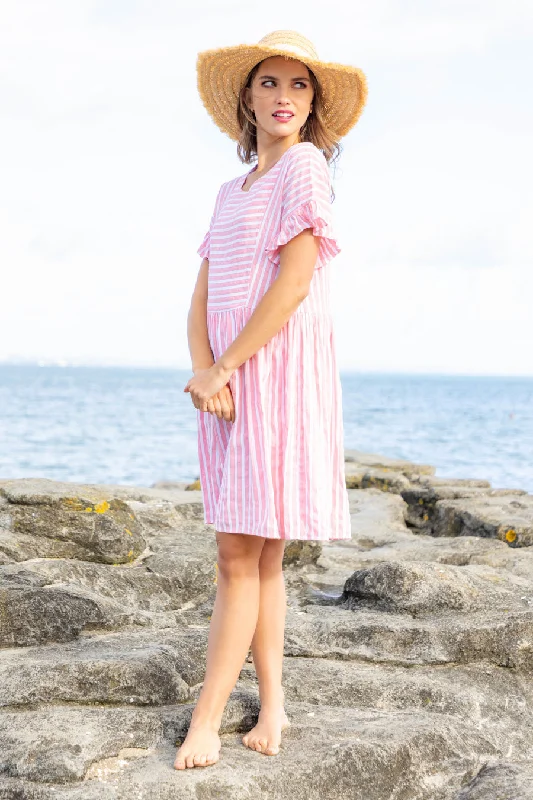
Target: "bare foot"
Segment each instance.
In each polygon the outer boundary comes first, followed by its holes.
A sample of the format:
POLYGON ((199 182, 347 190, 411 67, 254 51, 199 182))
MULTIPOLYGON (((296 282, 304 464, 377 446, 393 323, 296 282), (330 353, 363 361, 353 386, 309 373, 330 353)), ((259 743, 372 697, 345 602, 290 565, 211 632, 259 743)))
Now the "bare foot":
POLYGON ((178 750, 174 765, 174 769, 184 769, 192 767, 212 765, 218 761, 221 744, 220 738, 218 734, 213 728, 203 725, 195 727, 191 725, 184 741, 178 750))
POLYGON ((281 732, 291 725, 283 708, 283 699, 281 708, 271 712, 261 709, 259 715, 257 723, 249 732, 242 737, 242 742, 249 748, 267 755, 277 755, 279 752, 279 747, 281 740, 281 732))

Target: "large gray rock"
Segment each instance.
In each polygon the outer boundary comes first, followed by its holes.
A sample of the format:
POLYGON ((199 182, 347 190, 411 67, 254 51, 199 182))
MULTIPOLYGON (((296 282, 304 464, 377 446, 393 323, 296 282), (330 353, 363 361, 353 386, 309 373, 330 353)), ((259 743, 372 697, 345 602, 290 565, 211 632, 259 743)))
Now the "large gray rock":
POLYGON ((533 497, 520 489, 493 489, 488 481, 463 479, 441 478, 416 470, 417 466, 408 462, 391 462, 385 467, 385 460, 373 456, 366 459, 355 452, 346 459, 346 483, 349 488, 377 490, 400 495, 405 502, 403 513, 405 522, 416 531, 436 536, 474 536, 499 539, 512 547, 527 547, 533 545, 533 497))
POLYGON ((359 453, 347 467, 362 470, 361 489, 349 490, 353 538, 329 543, 288 542, 284 562, 288 600, 283 677, 290 727, 284 734, 280 756, 268 758, 243 747, 240 736, 254 724, 259 708, 257 677, 248 657, 223 717, 221 761, 213 767, 177 772, 172 768, 176 747, 185 735, 204 674, 210 618, 216 589, 216 544, 213 528, 204 525, 201 493, 178 485, 85 487, 37 480, 0 482, 0 553, 4 553, 0 581, 0 800, 169 800, 173 799, 275 800, 391 800, 495 800, 507 784, 515 792, 504 800, 525 800, 531 783, 527 763, 533 748, 532 704, 533 640, 533 549, 514 546, 467 522, 467 512, 508 515, 514 500, 529 508, 529 495, 499 493, 479 481, 444 481, 433 476, 434 468, 359 453), (117 514, 102 527, 98 521, 111 510, 96 504, 104 501, 135 521, 137 550, 126 554, 117 514), (464 531, 432 530, 440 506, 451 502, 462 516, 464 531), (410 513, 424 491, 435 504, 431 526, 414 527, 410 513), (92 503, 92 512, 64 508, 68 496, 92 503), (402 495, 417 491, 410 506, 402 495), (93 535, 84 520, 94 518, 93 535))
POLYGON ((532 546, 533 542, 533 497, 528 495, 518 497, 510 495, 478 498, 469 498, 462 500, 441 500, 436 507, 432 534, 438 536, 456 536, 473 535, 484 537, 497 538, 512 547, 532 546))
MULTIPOLYGON (((486 498, 503 497, 501 498, 516 497, 527 495, 526 491, 515 489, 493 489, 487 481, 473 480, 439 479, 432 477, 421 477, 418 481, 401 490, 400 494, 407 504, 405 511, 405 519, 408 524, 427 533, 433 533, 434 531, 437 503, 443 500, 460 500, 472 498, 479 501, 483 506, 486 498)), ((466 504, 460 503, 460 508, 466 504)))
POLYGON ((188 702, 190 695, 189 685, 194 685, 203 679, 202 664, 205 660, 207 645, 207 630, 132 631, 116 634, 87 636, 73 642, 3 651, 0 663, 0 707, 38 705, 45 702, 60 702, 84 704, 103 703, 139 705, 159 705, 177 702, 188 702))
POLYGON ((467 479, 442 478, 434 476, 435 468, 397 459, 389 459, 373 454, 365 454, 355 450, 348 450, 345 455, 346 484, 349 489, 377 489, 381 491, 400 495, 405 502, 404 513, 405 522, 417 531, 437 536, 475 536, 499 538, 513 548, 533 545, 533 498, 521 489, 493 489, 488 481, 467 479))
POLYGON ((287 613, 285 654, 294 657, 323 657, 336 659, 405 665, 466 664, 483 660, 499 666, 516 668, 529 672, 533 667, 533 610, 496 615, 486 612, 470 617, 445 616, 431 619, 414 619, 407 615, 367 611, 354 612, 340 608, 325 608, 311 607, 305 612, 287 613))
POLYGON ((0 586, 0 647, 30 645, 51 641, 67 641, 76 637, 85 629, 119 627, 130 619, 128 612, 124 611, 94 594, 76 586, 30 586, 23 584, 10 583, 6 586, 0 586))
POLYGON ((88 717, 76 718, 76 709, 69 710, 70 720, 55 718, 71 733, 85 725, 85 747, 77 747, 66 734, 56 736, 64 750, 29 733, 20 740, 11 741, 5 756, 7 763, 18 763, 9 776, 18 779, 18 787, 26 786, 33 776, 41 781, 71 781, 71 787, 51 786, 58 798, 118 798, 142 797, 169 800, 176 798, 231 798, 237 800, 281 798, 346 798, 378 800, 391 797, 401 784, 405 797, 450 797, 443 792, 458 785, 462 771, 473 772, 480 768, 478 752, 497 755, 498 750, 476 725, 462 724, 452 717, 402 712, 396 715, 377 711, 361 711, 300 703, 293 706, 291 727, 286 733, 282 752, 278 758, 269 758, 243 748, 238 735, 223 732, 221 759, 215 767, 177 772, 171 768, 176 749, 167 737, 155 712, 145 719, 144 731, 138 714, 106 711, 99 725, 88 717), (103 752, 114 753, 106 758, 100 758, 103 752))
POLYGON ((355 609, 368 608, 393 612, 406 612, 413 616, 435 615, 446 610, 464 612, 482 611, 491 608, 522 611, 528 604, 520 599, 521 593, 527 593, 533 601, 533 585, 527 580, 508 576, 504 584, 495 583, 500 576, 497 571, 475 565, 461 567, 439 564, 428 564, 388 561, 369 568, 356 571, 346 582, 341 600, 344 607, 355 609))
POLYGON ((345 462, 346 484, 348 489, 372 489, 376 488, 382 491, 400 494, 409 488, 412 480, 418 479, 421 475, 430 476, 434 474, 435 468, 429 465, 417 464, 406 460, 389 458, 373 454, 366 454, 356 450, 345 450, 345 462))
POLYGON ((392 470, 388 471, 382 469, 354 467, 349 466, 346 471, 346 485, 348 489, 368 489, 377 488, 383 491, 400 494, 409 489, 411 484, 409 479, 401 472, 392 470))
MULTIPOLYGON (((177 739, 186 735, 193 707, 193 704, 166 705, 155 708, 144 708, 98 705, 93 703, 84 707, 71 704, 43 706, 30 710, 3 710, 0 714, 0 740, 2 744, 2 771, 9 776, 50 784, 75 782, 83 779, 89 771, 89 778, 96 777, 95 762, 114 757, 125 748, 152 750, 160 744, 174 743, 177 739)), ((224 713, 221 729, 222 734, 246 729, 257 715, 257 700, 249 691, 242 689, 233 693, 224 713)))
POLYGON ((430 476, 435 474, 435 467, 431 465, 415 463, 404 459, 400 459, 392 458, 377 454, 370 454, 354 449, 344 449, 346 466, 348 471, 355 467, 364 467, 384 470, 401 473, 408 478, 415 476, 424 475, 430 476))
POLYGON ((0 548, 9 560, 21 560, 42 556, 76 558, 107 563, 120 563, 133 561, 144 550, 145 544, 135 515, 124 501, 113 496, 103 487, 91 487, 60 483, 44 479, 21 479, 14 481, 0 481, 0 548))

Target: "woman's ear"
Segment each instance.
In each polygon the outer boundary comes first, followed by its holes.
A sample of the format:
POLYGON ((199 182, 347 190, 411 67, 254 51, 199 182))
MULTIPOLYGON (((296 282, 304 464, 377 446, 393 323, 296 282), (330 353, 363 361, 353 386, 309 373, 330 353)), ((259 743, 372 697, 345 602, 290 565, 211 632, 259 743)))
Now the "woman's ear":
POLYGON ((250 88, 248 87, 247 86, 244 90, 244 100, 245 104, 250 111, 253 111, 252 98, 252 93, 250 88))

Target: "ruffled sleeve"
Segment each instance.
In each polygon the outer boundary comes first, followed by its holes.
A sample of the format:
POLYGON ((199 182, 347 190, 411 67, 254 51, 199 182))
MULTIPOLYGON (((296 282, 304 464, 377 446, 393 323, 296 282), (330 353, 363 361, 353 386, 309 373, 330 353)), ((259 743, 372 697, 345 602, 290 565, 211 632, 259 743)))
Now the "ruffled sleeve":
POLYGON ((288 162, 281 194, 280 219, 266 245, 269 258, 278 262, 281 247, 305 229, 312 228, 314 236, 321 237, 315 269, 320 269, 332 260, 340 251, 334 230, 331 206, 331 185, 328 166, 324 155, 312 143, 303 143, 295 146, 294 151, 288 154, 288 162))
POLYGON ((209 259, 210 255, 210 228, 206 233, 202 242, 200 246, 196 252, 203 258, 209 259))
POLYGON ((211 232, 219 211, 224 188, 226 184, 223 184, 219 190, 217 195, 213 212, 211 218, 210 224, 208 229, 197 252, 202 258, 210 259, 210 244, 211 232))

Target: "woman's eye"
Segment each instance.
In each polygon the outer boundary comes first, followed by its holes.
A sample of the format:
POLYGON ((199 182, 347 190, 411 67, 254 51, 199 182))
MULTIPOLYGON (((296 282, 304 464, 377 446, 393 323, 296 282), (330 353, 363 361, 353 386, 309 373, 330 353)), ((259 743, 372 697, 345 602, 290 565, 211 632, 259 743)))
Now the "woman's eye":
MULTIPOLYGON (((275 81, 274 81, 270 79, 266 79, 261 82, 262 87, 263 86, 275 85, 275 81)), ((304 88, 306 88, 306 83, 302 81, 296 81, 293 86, 304 88)))

